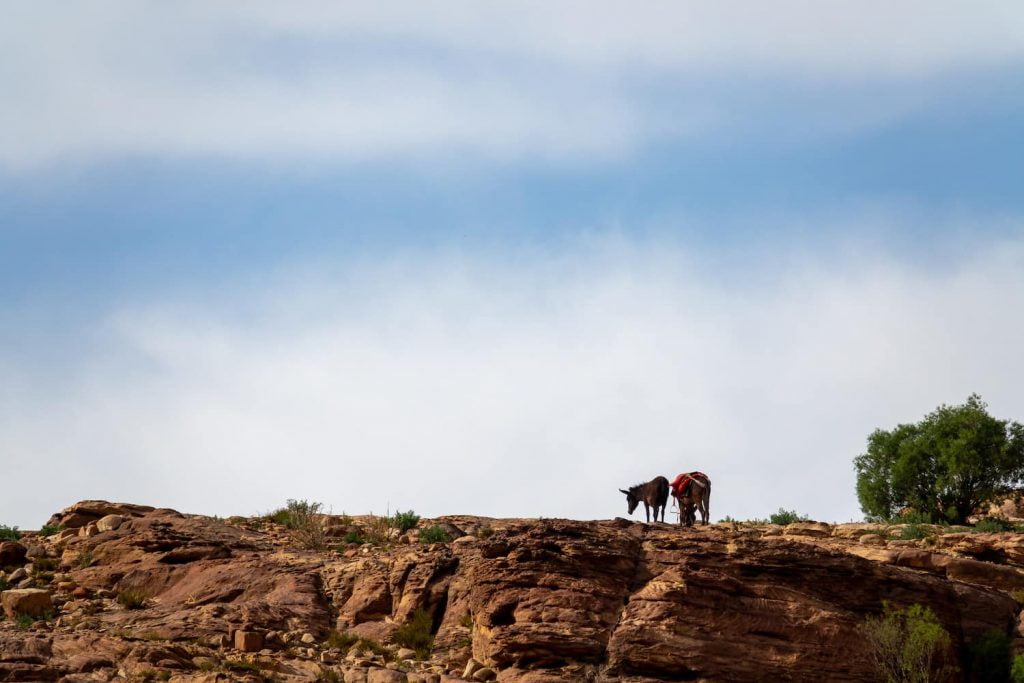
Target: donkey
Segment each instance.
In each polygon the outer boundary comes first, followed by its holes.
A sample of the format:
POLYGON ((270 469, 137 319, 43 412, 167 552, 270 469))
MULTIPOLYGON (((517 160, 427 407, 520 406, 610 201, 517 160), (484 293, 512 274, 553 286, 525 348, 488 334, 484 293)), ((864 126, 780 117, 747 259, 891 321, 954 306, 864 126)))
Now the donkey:
POLYGON ((661 510, 661 521, 663 522, 669 494, 669 481, 663 476, 659 476, 649 482, 636 485, 627 490, 619 489, 620 492, 626 495, 628 507, 628 514, 632 514, 640 502, 644 503, 647 522, 650 522, 650 508, 654 507, 654 520, 658 522, 658 511, 661 510))
POLYGON ((696 521, 696 513, 695 508, 700 511, 702 525, 708 525, 711 487, 710 479, 702 472, 681 473, 671 484, 672 494, 677 502, 680 512, 680 523, 691 527, 696 521))

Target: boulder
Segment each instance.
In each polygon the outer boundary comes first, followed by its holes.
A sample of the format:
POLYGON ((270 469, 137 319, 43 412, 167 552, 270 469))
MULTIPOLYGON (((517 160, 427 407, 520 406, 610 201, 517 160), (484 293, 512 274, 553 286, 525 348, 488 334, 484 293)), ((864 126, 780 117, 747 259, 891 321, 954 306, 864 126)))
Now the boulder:
POLYGON ((103 532, 115 530, 121 526, 124 521, 124 516, 117 514, 110 514, 101 518, 96 522, 96 526, 99 532, 103 532))
POLYGON ((239 630, 234 632, 234 645, 235 649, 245 652, 257 652, 263 649, 264 642, 264 638, 261 633, 250 631, 239 630))
POLYGON ((21 616, 27 616, 35 618, 41 618, 53 612, 53 605, 50 590, 28 588, 26 589, 16 589, 0 592, 0 602, 7 617, 11 619, 15 619, 21 616))
POLYGON ((0 568, 15 566, 20 566, 25 563, 27 556, 28 548, 23 544, 17 541, 0 541, 0 568))

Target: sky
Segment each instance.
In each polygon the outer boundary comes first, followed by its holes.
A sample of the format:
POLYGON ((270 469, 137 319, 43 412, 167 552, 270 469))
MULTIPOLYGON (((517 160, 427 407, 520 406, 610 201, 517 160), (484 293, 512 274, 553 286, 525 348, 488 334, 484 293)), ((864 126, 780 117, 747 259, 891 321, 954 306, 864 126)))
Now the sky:
POLYGON ((696 469, 712 478, 711 519, 764 517, 783 507, 823 521, 860 520, 852 462, 871 434, 979 393, 997 418, 1024 419, 1024 5, 1018 2, 652 2, 641 5, 607 2, 181 2, 11 3, 0 31, 0 523, 32 529, 78 499, 108 499, 221 515, 263 513, 294 499, 317 501, 338 515, 392 512, 593 519, 627 515, 620 487, 696 469))

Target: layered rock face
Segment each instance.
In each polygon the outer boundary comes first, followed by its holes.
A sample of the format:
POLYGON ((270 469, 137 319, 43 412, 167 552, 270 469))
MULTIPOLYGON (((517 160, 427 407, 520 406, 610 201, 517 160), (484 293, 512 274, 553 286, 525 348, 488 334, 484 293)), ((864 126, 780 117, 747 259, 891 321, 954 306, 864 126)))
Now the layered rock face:
MULTIPOLYGON (((1013 534, 949 534, 923 542, 888 541, 882 528, 865 525, 796 524, 787 528, 716 525, 691 529, 626 521, 504 520, 454 516, 440 520, 458 539, 445 543, 417 544, 415 530, 380 546, 336 544, 319 552, 299 547, 285 528, 263 520, 232 519, 233 523, 139 506, 86 501, 53 517, 65 530, 46 539, 28 536, 9 554, 30 566, 2 568, 19 579, 3 596, 10 615, 0 623, 0 680, 325 680, 406 682, 456 680, 549 681, 648 681, 877 680, 863 628, 866 617, 881 613, 883 602, 930 605, 959 648, 994 629, 1015 637, 1020 606, 1012 595, 1024 588, 1024 536, 1013 534), (402 631, 419 616, 435 637, 429 653, 401 646, 402 631)), ((324 518, 326 528, 338 528, 339 518, 324 518)))

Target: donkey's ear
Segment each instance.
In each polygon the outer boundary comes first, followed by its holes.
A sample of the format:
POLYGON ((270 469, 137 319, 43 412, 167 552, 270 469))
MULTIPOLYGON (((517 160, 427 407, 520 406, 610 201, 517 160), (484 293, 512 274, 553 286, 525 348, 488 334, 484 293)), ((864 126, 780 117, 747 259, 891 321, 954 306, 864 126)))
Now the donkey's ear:
POLYGON ((624 494, 629 495, 629 491, 623 490, 624 489, 619 489, 620 492, 624 494))

